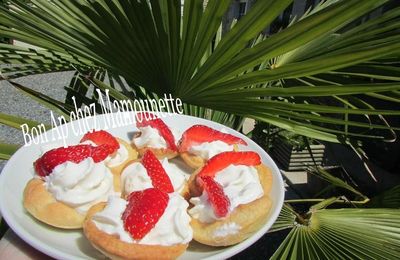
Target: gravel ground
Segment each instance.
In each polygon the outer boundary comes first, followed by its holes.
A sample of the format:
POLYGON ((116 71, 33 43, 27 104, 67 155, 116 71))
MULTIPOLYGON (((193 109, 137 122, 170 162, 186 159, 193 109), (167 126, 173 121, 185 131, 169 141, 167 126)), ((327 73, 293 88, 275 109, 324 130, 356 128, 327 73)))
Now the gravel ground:
MULTIPOLYGON (((1 113, 19 116, 46 124, 50 124, 50 114, 49 109, 27 96, 23 93, 16 89, 9 82, 2 80, 4 81, 0 81, 0 109, 1 113)), ((64 101, 66 94, 64 88, 69 82, 73 75, 73 72, 60 72, 58 73, 45 74, 23 77, 14 81, 17 83, 43 93, 57 100, 64 101)), ((9 143, 23 145, 24 141, 21 131, 4 125, 0 125, 0 142, 4 142, 9 143)), ((0 172, 5 165, 5 161, 0 161, 0 172)))

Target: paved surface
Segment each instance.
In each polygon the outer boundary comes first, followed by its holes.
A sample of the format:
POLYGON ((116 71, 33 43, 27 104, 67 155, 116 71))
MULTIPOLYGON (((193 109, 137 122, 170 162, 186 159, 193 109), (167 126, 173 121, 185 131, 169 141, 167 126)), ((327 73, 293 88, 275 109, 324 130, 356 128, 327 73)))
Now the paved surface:
MULTIPOLYGON (((6 81, 0 81, 0 109, 1 113, 19 116, 40 122, 50 124, 50 114, 49 109, 34 100, 15 88, 6 81)), ((63 87, 67 85, 72 77, 73 72, 62 72, 58 73, 55 73, 31 76, 20 78, 14 81, 22 85, 43 93, 57 100, 64 101, 66 94, 66 92, 63 87)), ((0 142, 18 144, 22 145, 24 142, 22 134, 20 130, 5 126, 0 124, 0 142)), ((5 165, 5 161, 0 161, 0 172, 5 165)))

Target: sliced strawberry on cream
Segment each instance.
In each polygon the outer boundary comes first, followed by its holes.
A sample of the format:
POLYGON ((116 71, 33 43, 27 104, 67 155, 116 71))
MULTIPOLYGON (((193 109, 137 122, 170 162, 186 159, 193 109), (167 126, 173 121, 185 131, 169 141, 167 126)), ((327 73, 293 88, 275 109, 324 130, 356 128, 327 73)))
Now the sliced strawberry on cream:
POLYGON ((129 152, 125 146, 119 143, 118 139, 106 131, 102 130, 98 130, 100 131, 95 131, 86 133, 83 137, 80 142, 84 144, 89 144, 93 146, 101 146, 103 151, 108 150, 108 155, 103 159, 108 167, 116 167, 122 164, 128 160, 129 156, 129 152))
POLYGON ((243 152, 224 152, 216 155, 207 161, 206 165, 199 171, 198 177, 208 176, 215 177, 216 173, 229 166, 230 165, 237 165, 256 166, 261 164, 261 160, 260 156, 256 153, 251 151, 245 151, 243 152))
POLYGON ((159 149, 168 149, 174 152, 178 150, 176 143, 176 139, 171 129, 159 118, 144 116, 149 114, 147 113, 142 113, 141 120, 137 120, 136 125, 139 129, 141 131, 141 135, 138 137, 133 139, 134 144, 139 148, 149 147, 159 149))
POLYGON ((34 168, 37 174, 42 177, 49 175, 55 167, 68 161, 70 162, 79 163, 85 159, 91 157, 95 163, 100 162, 106 159, 110 154, 109 147, 105 145, 101 145, 96 147, 86 144, 81 144, 73 146, 66 147, 62 147, 50 150, 45 153, 38 159, 34 163, 34 168))
POLYGON ((113 186, 113 175, 105 165, 103 161, 109 154, 109 147, 105 145, 101 145, 96 147, 85 144, 57 148, 44 153, 34 164, 35 171, 40 176, 43 181, 47 191, 57 200, 75 209, 80 213, 84 214, 92 205, 102 201, 106 201, 109 195, 114 195, 115 193, 113 186))
POLYGON ((244 145, 248 145, 245 141, 240 138, 230 134, 219 131, 204 125, 194 125, 188 129, 184 132, 181 139, 179 143, 179 150, 181 153, 188 152, 195 155, 202 157, 204 159, 208 159, 219 153, 227 151, 234 151, 234 146, 239 144, 244 145))
POLYGON ((210 223, 228 216, 232 212, 240 205, 249 203, 263 196, 264 192, 260 182, 256 167, 262 163, 258 154, 250 151, 251 152, 225 152, 212 157, 196 176, 196 184, 202 192, 200 197, 191 197, 190 202, 195 206, 189 210, 189 214, 200 221, 206 223, 210 223), (229 203, 226 202, 225 197, 228 198, 229 203))
POLYGON ((151 150, 147 150, 144 155, 142 159, 142 163, 144 167, 145 167, 154 187, 159 189, 164 192, 169 193, 174 191, 174 188, 168 175, 160 162, 151 150))
POLYGON ((34 167, 37 174, 42 177, 49 175, 53 170, 57 166, 68 161, 78 163, 91 156, 93 151, 93 147, 89 145, 75 145, 77 146, 62 147, 50 150, 45 153, 38 159, 34 163, 34 167))
POLYGON ((170 246, 178 244, 187 244, 192 240, 193 232, 190 226, 190 217, 187 212, 188 204, 185 199, 177 193, 166 194, 154 188, 150 188, 145 190, 134 192, 129 196, 128 201, 116 196, 110 196, 106 205, 103 210, 93 215, 92 219, 97 228, 108 234, 112 235, 122 241, 128 243, 134 243, 146 245, 155 245, 170 246))
POLYGON ((109 133, 106 131, 102 130, 96 131, 94 130, 93 132, 89 132, 84 135, 80 142, 82 143, 86 141, 90 141, 97 145, 97 146, 104 145, 108 145, 110 148, 110 154, 114 153, 116 151, 120 148, 120 146, 117 139, 109 133))
POLYGON ((99 162, 103 161, 111 155, 111 153, 110 146, 103 144, 104 145, 95 146, 97 147, 92 147, 92 152, 91 156, 96 163, 99 162))
POLYGON ((168 204, 169 198, 167 194, 155 188, 150 188, 145 190, 141 191, 132 192, 128 197, 128 203, 126 208, 122 216, 123 221, 125 230, 129 232, 134 239, 139 240, 143 238, 156 224, 163 214, 168 204))
POLYGON ((229 198, 224 194, 223 188, 218 182, 214 181, 212 177, 206 176, 202 176, 204 177, 201 177, 204 189, 208 196, 209 201, 211 204, 214 210, 215 215, 220 218, 227 216, 229 210, 230 204, 229 198))
POLYGON ((156 157, 151 150, 147 150, 144 155, 141 162, 134 162, 127 166, 122 172, 121 177, 122 188, 124 193, 128 194, 134 191, 138 191, 154 187, 168 193, 175 191, 179 192, 184 188, 186 180, 185 173, 175 165, 169 162, 167 158, 164 159, 160 162, 156 157))

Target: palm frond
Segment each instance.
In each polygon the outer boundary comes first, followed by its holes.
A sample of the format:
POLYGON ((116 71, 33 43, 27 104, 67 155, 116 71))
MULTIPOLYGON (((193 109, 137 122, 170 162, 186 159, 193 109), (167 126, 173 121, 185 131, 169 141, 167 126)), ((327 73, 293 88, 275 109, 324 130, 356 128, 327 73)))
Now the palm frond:
POLYGON ((395 208, 399 209, 400 207, 400 185, 398 185, 372 198, 369 203, 364 206, 371 208, 377 207, 388 208, 395 208))
POLYGON ((11 156, 18 150, 19 146, 17 145, 10 144, 4 143, 0 143, 0 160, 6 160, 10 159, 11 156))
POLYGON ((293 228, 275 253, 270 259, 396 259, 400 257, 400 253, 398 249, 398 242, 400 238, 400 211, 396 209, 325 209, 312 212, 308 220, 304 223, 297 223, 293 224, 293 228))
MULTIPOLYGON (((21 130, 21 125, 25 124, 28 126, 28 130, 32 128, 32 127, 36 127, 41 124, 40 123, 32 120, 16 116, 12 115, 4 114, 5 113, 0 113, 0 124, 2 124, 11 127, 21 130)), ((52 127, 45 125, 44 125, 46 129, 50 129, 52 127)))
MULTIPOLYGON (((186 113, 227 122, 233 118, 239 127, 243 117, 254 118, 309 137, 336 142, 348 139, 376 138, 385 139, 383 133, 370 130, 370 128, 391 129, 382 119, 375 123, 374 117, 395 116, 399 114, 396 110, 382 110, 366 101, 366 97, 387 102, 398 103, 400 99, 396 64, 380 62, 384 59, 399 56, 400 38, 395 32, 399 29, 400 10, 394 9, 358 26, 348 27, 351 22, 387 2, 387 0, 334 0, 324 1, 298 19, 294 19, 288 27, 269 37, 260 36, 260 32, 274 20, 292 1, 257 1, 247 14, 231 26, 230 30, 222 34, 222 18, 231 1, 209 0, 206 6, 199 0, 181 2, 177 0, 165 1, 66 1, 44 1, 32 0, 30 4, 16 0, 0 9, 0 36, 11 37, 36 46, 39 50, 11 48, 5 49, 0 59, 4 63, 17 63, 16 67, 3 68, 3 74, 10 77, 43 72, 65 70, 72 66, 83 74, 100 70, 116 79, 122 77, 137 96, 131 96, 127 90, 123 95, 132 98, 158 97, 168 92, 184 100, 186 113), (362 122, 355 115, 364 115, 362 122), (360 132, 358 127, 365 128, 360 132)), ((80 99, 88 102, 94 98, 85 99, 80 92, 80 99)))

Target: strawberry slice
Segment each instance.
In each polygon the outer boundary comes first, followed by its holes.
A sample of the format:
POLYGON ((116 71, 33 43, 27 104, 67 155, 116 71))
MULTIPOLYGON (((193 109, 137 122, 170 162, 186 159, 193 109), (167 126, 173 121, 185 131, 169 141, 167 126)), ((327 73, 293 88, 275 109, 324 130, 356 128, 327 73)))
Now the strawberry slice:
POLYGON ((147 150, 144 155, 142 159, 142 164, 145 168, 147 170, 147 174, 148 174, 152 181, 153 187, 157 188, 162 191, 168 193, 173 192, 174 190, 173 186, 170 179, 165 170, 160 162, 151 150, 147 150))
POLYGON ((92 145, 75 145, 77 146, 72 146, 64 148, 64 147, 53 149, 47 152, 40 158, 34 162, 34 167, 37 174, 42 177, 49 175, 53 170, 57 166, 67 161, 72 161, 70 162, 78 163, 91 156, 92 152, 92 145))
MULTIPOLYGON (((168 148, 174 151, 178 151, 175 141, 175 139, 171 131, 167 125, 159 118, 155 118, 150 120, 148 120, 143 115, 142 119, 144 120, 140 121, 142 122, 136 121, 137 127, 144 127, 149 126, 157 130, 162 137, 163 137, 167 144, 168 148)), ((146 113, 141 113, 144 114, 146 113)))
POLYGON ((121 217, 123 221, 125 230, 130 233, 133 238, 138 240, 143 238, 156 224, 163 214, 168 204, 169 199, 169 195, 155 188, 151 188, 141 191, 136 191, 131 193, 128 198, 128 203, 126 208, 124 212, 121 217))
POLYGON ((151 120, 158 118, 158 116, 156 114, 147 112, 138 112, 140 113, 136 113, 135 118, 136 116, 136 121, 137 123, 141 123, 142 121, 151 120))
POLYGON ((215 215, 220 218, 225 217, 229 213, 230 201, 229 199, 224 192, 222 186, 211 177, 209 176, 203 176, 201 178, 205 192, 207 192, 208 198, 209 201, 213 208, 215 215))
POLYGON ((114 152, 113 151, 109 145, 105 144, 97 146, 96 147, 92 146, 92 152, 91 157, 92 157, 94 162, 97 163, 104 160, 110 155, 114 152))
POLYGON ((255 166, 261 164, 260 156, 256 153, 251 151, 241 152, 227 151, 229 152, 223 152, 214 156, 208 160, 204 167, 200 171, 198 175, 199 177, 206 176, 215 177, 216 173, 229 166, 230 165, 238 165, 255 166))
POLYGON ((188 151, 190 147, 206 142, 221 141, 226 143, 230 145, 236 144, 240 144, 247 145, 245 141, 240 138, 233 135, 221 132, 207 126, 203 125, 194 125, 188 129, 184 132, 180 141, 179 148, 180 152, 184 152, 188 151))
POLYGON ((103 145, 108 145, 110 148, 110 154, 114 153, 115 151, 119 149, 119 144, 116 138, 109 133, 103 130, 96 131, 94 130, 93 132, 89 132, 84 135, 80 142, 83 142, 89 140, 93 142, 98 146, 103 145))

